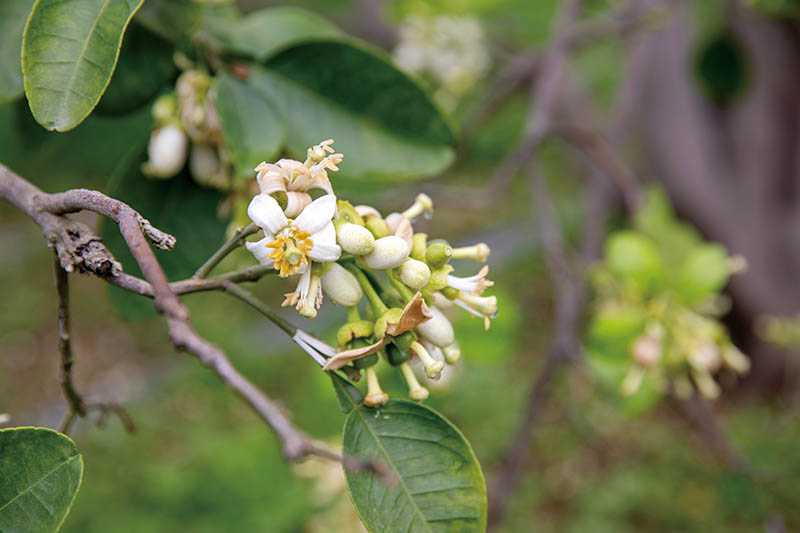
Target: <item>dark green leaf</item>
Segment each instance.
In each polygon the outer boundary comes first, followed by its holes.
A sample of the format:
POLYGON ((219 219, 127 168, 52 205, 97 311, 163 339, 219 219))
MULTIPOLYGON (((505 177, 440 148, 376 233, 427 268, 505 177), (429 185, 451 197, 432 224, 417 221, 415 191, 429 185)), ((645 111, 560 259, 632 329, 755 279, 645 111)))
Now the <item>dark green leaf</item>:
MULTIPOLYGON (((154 250, 169 279, 174 280, 190 276, 202 262, 206 260, 223 241, 227 224, 216 215, 222 195, 214 190, 200 187, 191 179, 186 171, 171 179, 161 180, 146 178, 140 171, 141 157, 130 158, 116 179, 109 187, 109 194, 127 203, 140 212, 155 226, 175 236, 178 242, 172 251, 154 250)), ((122 262, 125 271, 140 276, 140 270, 123 240, 115 224, 103 221, 101 236, 116 258, 122 262)), ((111 286, 112 299, 125 318, 134 319, 152 314, 152 302, 111 286)))
POLYGON ((0 103, 7 102, 17 98, 23 93, 22 73, 20 63, 20 58, 23 30, 34 0, 3 0, 0 4, 0 103))
POLYGON ((342 412, 346 414, 351 412, 353 408, 361 403, 363 396, 358 388, 348 380, 343 377, 336 372, 329 372, 330 377, 340 405, 342 412))
POLYGON ((192 48, 192 42, 195 37, 213 27, 224 27, 235 22, 239 16, 239 12, 232 3, 204 3, 193 0, 148 0, 137 15, 136 21, 160 37, 186 49, 192 48))
POLYGON ((252 177, 254 167, 262 161, 274 159, 284 143, 285 135, 283 120, 261 93, 254 90, 251 86, 228 75, 222 73, 217 80, 217 109, 222 124, 223 134, 226 149, 236 170, 236 175, 252 177))
POLYGON ((358 405, 348 416, 344 430, 344 452, 355 457, 380 461, 387 465, 397 477, 396 483, 390 484, 382 481, 367 471, 346 471, 348 486, 353 500, 363 522, 372 531, 439 531, 482 532, 486 527, 486 497, 485 482, 480 467, 470 446, 461 433, 438 413, 424 406, 409 401, 393 401, 377 410, 358 405))
POLYGON ((303 42, 342 35, 341 31, 325 19, 313 13, 300 8, 285 6, 262 9, 249 14, 234 24, 220 25, 215 34, 222 42, 223 47, 226 51, 250 57, 259 61, 264 61, 281 51, 303 42))
POLYGON ((82 458, 75 445, 67 436, 46 428, 23 427, 0 430, 0 532, 35 533, 58 530, 69 512, 81 483, 83 468, 82 458))
POLYGON ((97 104, 109 83, 116 64, 125 29, 144 0, 37 0, 25 29, 22 50, 22 67, 25 91, 33 115, 40 124, 50 130, 65 131, 73 128, 87 117, 97 104))
POLYGON ((118 63, 110 84, 98 105, 97 112, 104 114, 124 114, 137 109, 151 101, 173 77, 176 70, 173 60, 173 48, 169 43, 147 31, 140 26, 134 24, 128 30, 118 63))
POLYGON ((253 67, 249 82, 273 101, 286 119, 288 150, 297 157, 304 158, 306 148, 327 138, 335 138, 337 150, 345 154, 342 173, 354 177, 414 178, 434 174, 444 169, 453 159, 453 135, 443 116, 421 88, 378 53, 355 42, 331 40, 299 45, 280 53, 268 62, 265 68, 253 67))

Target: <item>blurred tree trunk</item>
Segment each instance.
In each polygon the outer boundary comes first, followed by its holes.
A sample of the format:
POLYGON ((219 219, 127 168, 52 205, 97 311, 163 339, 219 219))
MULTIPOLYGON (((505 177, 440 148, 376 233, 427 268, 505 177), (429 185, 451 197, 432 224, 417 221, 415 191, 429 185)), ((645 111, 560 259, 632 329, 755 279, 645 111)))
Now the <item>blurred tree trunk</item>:
POLYGON ((797 386, 787 372, 787 355, 757 339, 754 324, 764 314, 785 315, 800 313, 800 203, 798 199, 800 172, 800 34, 795 23, 769 19, 732 3, 727 18, 728 29, 741 46, 747 66, 747 84, 742 93, 726 104, 715 104, 705 94, 695 75, 694 60, 698 44, 688 9, 684 5, 664 30, 648 34, 643 45, 647 68, 637 102, 640 133, 648 168, 663 183, 681 215, 695 223, 706 235, 746 258, 749 270, 734 277, 730 290, 734 301, 735 339, 754 360, 749 383, 761 389, 781 385, 797 386))

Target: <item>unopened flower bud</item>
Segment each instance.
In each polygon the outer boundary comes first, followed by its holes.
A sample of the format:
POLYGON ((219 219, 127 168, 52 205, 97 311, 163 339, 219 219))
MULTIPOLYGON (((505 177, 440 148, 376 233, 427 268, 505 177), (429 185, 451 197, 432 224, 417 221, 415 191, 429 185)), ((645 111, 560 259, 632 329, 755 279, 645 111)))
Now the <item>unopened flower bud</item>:
POLYGON ((411 344, 411 348, 421 361, 425 369, 426 374, 430 379, 437 380, 439 379, 444 368, 444 363, 433 358, 424 347, 421 343, 415 341, 415 342, 411 344))
POLYGON ((420 261, 426 261, 427 234, 423 233, 414 233, 412 237, 412 246, 411 257, 420 261))
POLYGON ((169 178, 175 176, 183 167, 187 159, 188 141, 186 134, 178 127, 174 125, 169 125, 152 131, 148 147, 148 160, 143 166, 142 170, 146 175, 159 178, 169 178))
POLYGON ((411 367, 408 363, 404 363, 399 366, 409 389, 409 397, 413 400, 418 401, 422 401, 428 398, 429 394, 429 391, 419 383, 411 367))
POLYGON ((365 220, 365 225, 376 238, 382 238, 391 235, 391 231, 388 225, 384 219, 378 216, 367 216, 363 219, 365 220))
POLYGON ((445 359, 447 363, 452 365, 457 363, 461 357, 461 352, 460 348, 458 344, 454 342, 451 345, 443 347, 442 350, 444 354, 445 359))
POLYGON ((174 94, 166 94, 157 98, 151 109, 152 115, 157 125, 162 126, 176 119, 178 116, 177 100, 174 94))
POLYGON ((429 214, 433 212, 433 201, 428 195, 421 193, 416 198, 414 203, 405 211, 401 214, 407 219, 412 220, 421 214, 425 213, 429 214))
POLYGON ((330 264, 327 270, 322 277, 322 288, 326 295, 330 297, 333 302, 346 307, 351 307, 358 304, 363 296, 362 289, 355 276, 336 262, 330 264))
POLYGON ((409 257, 400 267, 400 278, 403 283, 412 289, 417 290, 421 289, 427 285, 431 277, 431 271, 427 264, 421 261, 409 257))
POLYGON ((452 255, 453 249, 445 240, 435 240, 428 244, 425 257, 426 262, 434 269, 439 268, 446 264, 452 255))
POLYGON ((454 248, 452 251, 452 259, 467 259, 481 262, 485 262, 490 254, 490 247, 484 243, 479 243, 472 246, 454 248))
POLYGON ((351 223, 344 223, 339 226, 337 230, 338 243, 345 252, 358 256, 365 255, 373 251, 375 244, 375 237, 366 227, 351 223))
POLYGON ((374 248, 370 254, 363 256, 365 264, 370 268, 376 270, 386 270, 395 268, 401 264, 407 259, 410 252, 410 246, 406 241, 399 237, 392 235, 380 238, 375 241, 374 248))
POLYGON ((734 371, 739 374, 743 374, 749 371, 750 367, 750 362, 746 355, 737 348, 731 344, 729 344, 723 348, 721 353, 724 363, 734 371))
POLYGON ((222 173, 221 163, 215 149, 208 145, 202 144, 194 144, 192 147, 189 162, 189 166, 192 176, 197 183, 206 186, 221 189, 225 188, 227 184, 222 173))
POLYGON ((443 348, 452 345, 455 341, 455 335, 452 325, 447 317, 436 306, 429 307, 432 317, 417 326, 417 331, 427 340, 439 347, 443 348))
POLYGON ((661 358, 662 354, 662 346, 660 340, 654 336, 650 335, 641 335, 634 343, 632 347, 632 352, 634 360, 643 367, 648 368, 655 366, 661 358))
POLYGON ((718 370, 721 365, 722 361, 719 348, 714 343, 706 343, 695 349, 689 353, 688 359, 691 365, 697 370, 710 373, 718 370))
POLYGON ((364 400, 364 404, 369 407, 379 407, 387 403, 389 399, 388 395, 381 389, 374 366, 371 366, 365 369, 368 390, 364 400))
POLYGON ((710 400, 716 399, 720 393, 720 388, 709 372, 701 370, 694 370, 692 373, 692 377, 696 385, 702 396, 710 400))

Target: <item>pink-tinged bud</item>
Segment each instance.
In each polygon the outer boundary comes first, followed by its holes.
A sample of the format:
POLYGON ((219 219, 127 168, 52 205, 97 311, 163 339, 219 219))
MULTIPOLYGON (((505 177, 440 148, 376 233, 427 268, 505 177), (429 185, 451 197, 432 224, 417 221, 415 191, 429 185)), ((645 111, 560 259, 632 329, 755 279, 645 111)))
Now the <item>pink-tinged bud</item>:
POLYGON ((426 286, 430 280, 431 276, 431 271, 427 264, 421 261, 409 257, 400 267, 399 272, 401 281, 410 288, 415 290, 419 290, 426 286))
POLYGON ((391 235, 376 240, 373 251, 369 254, 363 257, 365 264, 370 268, 376 270, 386 270, 395 268, 401 264, 408 258, 410 251, 410 246, 406 241, 399 237, 391 235))
POLYGON ((643 335, 636 339, 632 347, 632 352, 634 360, 643 367, 650 368, 656 365, 662 357, 662 348, 661 341, 654 336, 648 335, 643 335))
POLYGON ((429 319, 417 326, 417 331, 427 340, 433 344, 442 348, 451 345, 455 342, 455 337, 452 325, 446 316, 436 306, 431 306, 429 309, 432 315, 429 319))
POLYGON ((178 127, 174 125, 169 125, 152 131, 148 147, 148 160, 143 166, 142 171, 149 176, 159 178, 169 178, 175 176, 183 167, 186 161, 188 148, 188 140, 186 134, 178 127))

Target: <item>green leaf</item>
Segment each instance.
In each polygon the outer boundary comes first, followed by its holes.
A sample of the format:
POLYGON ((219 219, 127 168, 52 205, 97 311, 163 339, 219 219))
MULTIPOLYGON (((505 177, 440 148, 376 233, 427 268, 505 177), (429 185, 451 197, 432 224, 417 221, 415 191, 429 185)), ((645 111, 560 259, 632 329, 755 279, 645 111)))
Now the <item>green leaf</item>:
POLYGON ((36 0, 24 32, 22 50, 22 68, 25 92, 33 115, 40 124, 49 130, 66 131, 73 128, 86 118, 101 98, 110 80, 116 64, 126 27, 144 0, 36 0))
POLYGON ((217 95, 217 109, 222 125, 223 136, 226 149, 235 167, 237 176, 252 177, 254 167, 262 161, 274 159, 284 144, 285 134, 283 120, 265 97, 247 84, 226 74, 220 74, 216 85, 217 95))
POLYGON ((651 239, 637 232, 625 230, 614 233, 608 240, 606 244, 606 257, 609 269, 615 276, 644 290, 651 288, 664 277, 664 272, 660 254, 657 246, 651 239))
MULTIPOLYGON (((218 191, 201 187, 194 182, 186 171, 169 180, 158 180, 145 177, 140 170, 142 160, 137 149, 134 155, 121 163, 118 171, 109 185, 109 195, 127 203, 144 215, 154 226, 175 236, 178 242, 172 251, 154 250, 157 257, 168 277, 173 280, 189 277, 218 247, 223 241, 227 223, 218 217, 217 212, 222 196, 218 191)), ((153 314, 152 302, 112 286, 109 288, 112 301, 125 319, 139 319, 153 314)), ((101 230, 103 240, 115 256, 123 265, 124 271, 141 276, 138 266, 121 236, 116 225, 104 220, 101 230)))
POLYGON ((147 31, 139 25, 134 24, 128 30, 115 72, 109 85, 97 107, 97 112, 103 114, 125 114, 137 109, 150 102, 174 76, 176 70, 173 59, 173 48, 169 43, 147 31))
POLYGON ((344 431, 344 452, 355 457, 380 461, 388 466, 398 479, 392 484, 382 481, 367 471, 346 471, 349 490, 362 520, 370 531, 436 531, 482 532, 486 529, 487 509, 485 481, 477 460, 470 446, 459 430, 433 410, 410 401, 390 401, 385 407, 375 410, 357 404, 346 420, 344 431))
POLYGON ((436 174, 449 165, 453 158, 453 134, 443 116, 420 86, 393 66, 379 53, 355 42, 330 40, 295 46, 273 57, 264 68, 252 67, 249 83, 267 96, 283 114, 286 121, 288 149, 295 157, 304 158, 306 148, 328 138, 335 138, 337 150, 345 154, 342 173, 350 177, 413 178, 436 174))
POLYGON ((284 6, 261 9, 249 14, 233 24, 220 25, 215 34, 226 51, 250 57, 258 61, 264 61, 283 50, 303 42, 329 37, 341 36, 342 32, 337 27, 318 15, 300 8, 284 6))
POLYGON ((148 0, 137 15, 136 21, 153 33, 171 42, 184 49, 194 51, 193 40, 211 28, 222 28, 226 25, 234 23, 239 17, 239 12, 232 2, 201 2, 194 0, 148 0))
POLYGON ((0 531, 21 533, 32 532, 57 531, 61 526, 73 503, 82 480, 83 466, 82 458, 73 441, 66 436, 47 428, 21 427, 0 430, 0 531))
POLYGON ((716 295, 728 282, 730 275, 730 269, 728 255, 724 247, 718 244, 707 244, 693 248, 678 274, 676 288, 683 301, 689 305, 699 304, 716 295))
POLYGON ((21 48, 23 31, 34 0, 3 0, 0 4, 0 104, 18 98, 23 92, 22 73, 20 63, 21 48))
POLYGON ((342 412, 346 414, 351 412, 355 406, 361 403, 363 396, 358 388, 351 382, 336 372, 328 372, 335 390, 342 412))

